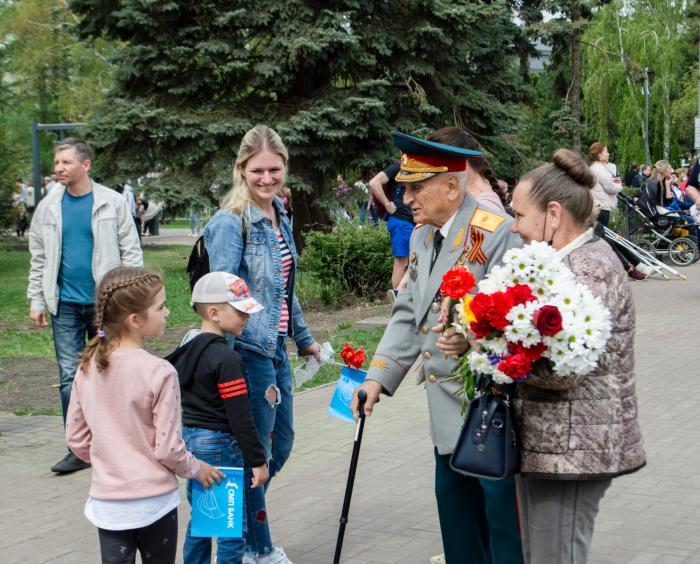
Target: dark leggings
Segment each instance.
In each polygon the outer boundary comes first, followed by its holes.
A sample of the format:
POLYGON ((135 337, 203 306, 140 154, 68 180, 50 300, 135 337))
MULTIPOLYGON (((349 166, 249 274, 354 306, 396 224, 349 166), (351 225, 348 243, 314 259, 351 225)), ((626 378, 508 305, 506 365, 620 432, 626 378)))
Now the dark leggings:
POLYGON ((103 564, 134 564, 136 557, 136 551, 140 551, 142 563, 165 564, 175 563, 177 548, 177 536, 178 532, 177 509, 173 510, 153 523, 143 528, 115 531, 98 528, 98 533, 103 564))
MULTIPOLYGON (((601 228, 601 234, 603 238, 611 247, 618 257, 624 268, 627 272, 637 264, 638 264, 639 260, 634 254, 619 244, 613 239, 603 234, 601 228)), ((610 211, 606 210, 601 210, 597 219, 603 226, 608 227, 610 216, 610 211)))

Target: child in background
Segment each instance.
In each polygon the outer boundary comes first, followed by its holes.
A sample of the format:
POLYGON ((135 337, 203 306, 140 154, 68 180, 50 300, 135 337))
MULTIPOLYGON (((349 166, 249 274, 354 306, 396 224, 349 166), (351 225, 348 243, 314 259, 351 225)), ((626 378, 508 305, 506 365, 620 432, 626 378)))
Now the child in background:
MULTIPOLYGON (((212 272, 200 277, 193 289, 191 303, 202 319, 201 329, 188 332, 178 349, 165 358, 176 367, 180 380, 182 403, 183 435, 187 446, 197 457, 217 466, 240 467, 246 466, 252 469, 252 488, 261 486, 269 479, 265 453, 257 433, 251 411, 239 354, 227 345, 224 333, 240 336, 250 315, 264 309, 251 295, 247 286, 241 278, 225 272, 212 272)), ((182 556, 187 564, 208 564, 211 559, 211 538, 192 537, 189 523, 182 556)), ((244 555, 245 543, 244 538, 218 538, 217 543, 217 564, 241 564, 244 555)), ((192 483, 190 479, 187 488, 187 495, 191 505, 192 483)))
POLYGON ((85 516, 97 526, 103 563, 133 563, 138 549, 143 562, 174 563, 177 549, 177 509, 179 498, 177 475, 198 480, 205 488, 221 480, 224 474, 207 463, 196 459, 186 448, 180 432, 179 409, 179 388, 176 371, 169 363, 142 350, 144 337, 159 337, 163 335, 168 314, 162 277, 157 273, 138 267, 118 267, 107 273, 97 288, 95 312, 97 335, 86 347, 76 374, 67 415, 66 434, 67 444, 77 457, 92 464, 92 482, 85 508, 85 516))

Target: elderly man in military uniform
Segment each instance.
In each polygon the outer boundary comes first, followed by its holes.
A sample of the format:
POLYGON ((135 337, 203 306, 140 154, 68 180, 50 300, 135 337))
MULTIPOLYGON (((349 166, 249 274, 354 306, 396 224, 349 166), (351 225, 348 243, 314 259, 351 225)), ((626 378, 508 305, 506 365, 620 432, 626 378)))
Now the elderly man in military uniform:
MULTIPOLYGON (((410 245, 408 286, 398 294, 389 323, 369 368, 366 381, 360 388, 367 392, 365 414, 370 415, 381 393, 392 396, 415 361, 422 358, 430 417, 430 430, 435 449, 436 470, 435 487, 446 564, 516 564, 522 561, 513 478, 493 482, 460 475, 450 469, 449 460, 462 426, 460 384, 448 378, 459 355, 466 353, 468 342, 452 328, 444 329, 440 322, 441 300, 439 289, 443 275, 454 266, 466 266, 479 281, 509 248, 522 245, 520 239, 510 232, 511 218, 480 207, 466 191, 469 158, 478 158, 481 153, 429 141, 393 131, 394 142, 402 152, 401 169, 396 179, 406 185, 404 201, 412 209, 417 226, 412 236, 410 245)), ((353 412, 357 411, 357 390, 352 403, 353 412)))

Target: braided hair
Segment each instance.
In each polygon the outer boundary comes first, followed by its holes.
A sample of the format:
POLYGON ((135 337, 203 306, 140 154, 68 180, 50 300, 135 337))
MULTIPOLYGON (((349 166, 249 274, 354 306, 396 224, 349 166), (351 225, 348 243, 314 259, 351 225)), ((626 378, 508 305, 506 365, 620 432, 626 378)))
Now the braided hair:
POLYGON ((80 358, 80 367, 85 373, 93 357, 98 371, 103 372, 109 365, 109 355, 115 347, 113 340, 120 338, 124 323, 129 315, 134 314, 143 315, 153 303, 156 295, 163 286, 163 278, 160 273, 140 267, 117 267, 107 273, 96 288, 95 323, 98 333, 87 345, 80 358))
MULTIPOLYGON (((479 142, 470 133, 463 129, 458 127, 446 127, 437 131, 430 136, 427 140, 465 149, 471 150, 484 151, 479 142)), ((482 154, 482 156, 469 159, 469 168, 484 178, 491 186, 493 190, 498 196, 506 210, 510 209, 507 199, 507 195, 499 184, 494 172, 486 156, 482 154)))

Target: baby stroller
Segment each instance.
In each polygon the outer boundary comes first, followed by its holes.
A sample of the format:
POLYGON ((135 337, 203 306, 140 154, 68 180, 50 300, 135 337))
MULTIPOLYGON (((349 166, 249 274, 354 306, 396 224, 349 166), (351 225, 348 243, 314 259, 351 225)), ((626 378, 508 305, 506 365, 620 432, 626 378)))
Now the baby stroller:
POLYGON ((617 196, 625 204, 628 221, 628 238, 637 246, 653 256, 667 256, 672 263, 678 266, 686 266, 695 262, 700 256, 696 234, 699 224, 690 222, 683 212, 670 210, 660 206, 642 197, 637 202, 621 193, 617 196))

